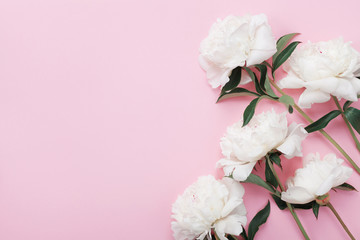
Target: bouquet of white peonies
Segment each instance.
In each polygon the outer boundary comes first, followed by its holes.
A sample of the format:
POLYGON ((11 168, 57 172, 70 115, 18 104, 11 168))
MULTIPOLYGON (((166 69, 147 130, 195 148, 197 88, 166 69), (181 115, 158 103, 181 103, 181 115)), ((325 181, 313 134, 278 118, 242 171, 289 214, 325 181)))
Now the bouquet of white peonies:
POLYGON ((266 222, 270 212, 270 201, 252 219, 247 230, 245 228, 247 222, 246 209, 243 202, 244 189, 240 183, 251 183, 262 187, 271 194, 273 201, 281 210, 288 209, 299 227, 304 239, 311 239, 297 216, 295 209, 311 209, 317 219, 321 205, 329 207, 351 239, 355 239, 330 201, 329 191, 333 189, 352 191, 356 189, 346 182, 354 170, 360 175, 360 168, 345 151, 324 129, 332 120, 341 115, 359 151, 360 145, 355 132, 360 133, 360 110, 350 106, 353 102, 357 101, 360 93, 360 53, 341 38, 323 42, 301 44, 297 41, 291 42, 297 33, 288 34, 276 40, 264 14, 259 15, 229 16, 213 24, 207 37, 201 42, 199 61, 212 87, 221 89, 217 102, 233 97, 248 96, 254 97, 245 109, 241 120, 229 127, 220 143, 223 156, 217 163, 217 167, 223 169, 224 177, 218 181, 212 176, 201 176, 193 185, 189 186, 173 205, 172 228, 176 240, 207 239, 239 239, 252 240, 261 225, 266 222), (344 160, 331 153, 321 158, 320 153, 313 153, 303 157, 303 167, 296 170, 294 177, 288 179, 286 184, 281 183, 275 164, 282 170, 282 158, 302 157, 302 143, 308 134, 316 131, 320 132, 340 153, 352 167, 343 166, 344 160), (315 121, 301 108, 310 108, 312 104, 323 103, 333 100, 337 108, 315 121), (265 98, 285 105, 289 112, 277 113, 273 110, 255 115, 256 105, 265 98), (305 127, 294 122, 289 125, 286 114, 292 114, 296 110, 309 124, 305 127), (293 98, 282 90, 284 88, 305 88, 296 104, 293 98), (265 162, 264 179, 257 175, 254 166, 260 162, 265 162), (282 66, 287 75, 279 81, 275 80, 276 71, 282 66), (347 100, 342 106, 338 100, 347 100), (253 84, 252 88, 244 88, 249 84, 253 84))

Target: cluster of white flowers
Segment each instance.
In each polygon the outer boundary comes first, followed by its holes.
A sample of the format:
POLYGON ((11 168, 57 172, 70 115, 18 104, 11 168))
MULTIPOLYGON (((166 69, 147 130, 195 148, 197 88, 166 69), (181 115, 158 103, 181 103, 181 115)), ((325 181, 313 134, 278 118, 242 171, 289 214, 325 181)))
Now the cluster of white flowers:
MULTIPOLYGON (((244 189, 238 181, 244 181, 248 178, 257 162, 273 151, 277 151, 287 158, 302 157, 302 142, 306 137, 308 133, 300 124, 294 123, 288 124, 285 112, 279 114, 272 110, 254 116, 245 127, 242 120, 228 127, 225 135, 221 140, 220 146, 224 157, 217 162, 217 167, 222 168, 226 177, 217 180, 212 176, 203 176, 185 190, 184 194, 179 196, 172 208, 173 216, 172 229, 176 240, 211 239, 212 231, 222 240, 227 240, 226 234, 239 235, 242 231, 247 222, 246 211, 243 201, 244 189)), ((297 48, 285 64, 284 70, 289 74, 279 82, 280 88, 306 88, 299 99, 299 105, 303 107, 310 107, 314 103, 326 102, 333 96, 357 102, 357 96, 360 92, 360 80, 356 77, 360 76, 360 54, 340 38, 328 42, 308 43, 297 48)), ((234 16, 229 16, 222 20, 218 20, 211 28, 208 37, 201 42, 199 61, 201 66, 205 71, 212 87, 222 87, 229 81, 229 77, 233 69, 237 67, 247 67, 262 63, 272 57, 277 51, 276 42, 265 15, 261 14, 253 16, 247 15, 242 17, 234 16)), ((320 198, 327 195, 331 189, 344 183, 351 175, 353 169, 342 166, 343 160, 338 158, 333 154, 326 155, 322 160, 318 153, 303 157, 303 168, 296 170, 294 178, 288 178, 286 191, 281 193, 281 200, 296 204, 304 204, 320 198)), ((247 84, 252 80, 246 72, 242 70, 241 84, 247 84)))

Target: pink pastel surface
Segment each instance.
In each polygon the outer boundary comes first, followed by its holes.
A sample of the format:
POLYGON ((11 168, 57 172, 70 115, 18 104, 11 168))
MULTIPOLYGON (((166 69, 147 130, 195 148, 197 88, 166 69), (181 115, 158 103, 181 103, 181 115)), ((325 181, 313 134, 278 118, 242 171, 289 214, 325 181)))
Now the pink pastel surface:
MULTIPOLYGON (((211 89, 198 62, 198 48, 213 22, 230 14, 238 15, 263 13, 267 14, 276 38, 291 32, 301 32, 300 41, 326 40, 342 36, 360 51, 359 16, 360 3, 356 1, 270 1, 266 0, 246 1, 185 0, 181 1, 156 0, 148 1, 104 0, 0 0, 0 240, 60 240, 173 239, 170 227, 171 205, 186 187, 202 175, 213 174, 221 178, 222 172, 214 168, 221 155, 219 141, 227 126, 239 120, 250 98, 240 98, 215 104, 219 91, 211 89)), ((347 235, 328 209, 320 208, 319 220, 315 219, 311 211, 297 211, 311 239, 325 239, 336 240, 347 239, 347 235)), ((267 223, 258 232, 257 239, 303 239, 289 211, 280 211, 271 199, 271 214, 267 223)), ((360 239, 360 198, 358 192, 331 192, 331 200, 355 236, 360 239)), ((265 190, 253 185, 245 185, 246 191, 245 202, 250 219, 265 205, 270 196, 265 190)), ((360 158, 340 117, 327 127, 328 131, 360 165, 360 158)), ((304 154, 319 151, 322 155, 332 151, 341 156, 320 134, 316 133, 309 136, 304 145, 304 154)), ((285 169, 280 179, 285 181, 301 163, 301 158, 284 161, 285 169)), ((333 109, 335 104, 316 105, 307 113, 316 118, 333 109)), ((273 107, 279 112, 285 111, 285 107, 263 100, 256 113, 273 107)), ((360 189, 360 176, 354 173, 348 182, 360 189)), ((306 123, 295 112, 289 119, 306 123)), ((287 91, 298 96, 299 91, 287 91)))

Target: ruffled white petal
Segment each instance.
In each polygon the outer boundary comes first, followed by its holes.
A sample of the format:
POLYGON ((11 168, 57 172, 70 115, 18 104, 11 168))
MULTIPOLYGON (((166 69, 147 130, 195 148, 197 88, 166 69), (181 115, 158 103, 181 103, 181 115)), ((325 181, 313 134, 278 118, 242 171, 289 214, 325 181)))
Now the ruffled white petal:
POLYGON ((250 76, 247 72, 248 71, 242 70, 241 75, 241 79, 240 84, 243 85, 244 85, 251 82, 252 80, 250 76))
POLYGON ((302 108, 310 108, 313 103, 321 103, 326 102, 330 100, 330 94, 317 90, 312 90, 306 89, 300 96, 298 102, 299 106, 302 108))
POLYGON ((238 181, 245 181, 252 171, 252 170, 256 164, 256 162, 251 162, 249 163, 235 166, 234 170, 232 174, 233 174, 233 178, 238 181))
POLYGON ((285 141, 276 149, 283 153, 286 158, 289 159, 294 157, 298 157, 302 156, 302 149, 301 145, 302 141, 306 138, 308 134, 307 132, 300 124, 292 123, 289 127, 288 129, 289 133, 285 141))
POLYGON ((282 192, 281 197, 282 200, 288 202, 288 203, 299 204, 304 204, 313 201, 315 198, 315 196, 308 192, 305 188, 299 187, 293 186, 295 187, 288 188, 286 192, 282 192))
POLYGON ((304 87, 304 81, 291 72, 289 72, 289 74, 278 82, 278 86, 281 88, 284 88, 295 89, 304 87))

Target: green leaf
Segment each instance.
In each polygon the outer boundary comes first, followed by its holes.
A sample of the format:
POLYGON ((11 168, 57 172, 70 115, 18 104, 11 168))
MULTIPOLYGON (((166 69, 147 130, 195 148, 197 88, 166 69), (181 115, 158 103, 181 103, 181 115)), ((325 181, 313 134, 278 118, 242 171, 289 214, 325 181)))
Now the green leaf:
POLYGON ((270 213, 270 202, 268 201, 267 205, 261 210, 257 213, 250 223, 249 225, 248 232, 248 238, 249 240, 253 240, 255 236, 255 235, 259 229, 260 226, 266 222, 268 217, 270 213))
POLYGON ((231 90, 235 88, 239 85, 241 79, 241 75, 242 69, 241 67, 235 67, 237 68, 233 69, 231 74, 229 78, 229 82, 228 82, 224 85, 222 89, 222 93, 226 92, 227 91, 231 90))
POLYGON ((258 64, 254 66, 259 70, 260 74, 260 81, 259 81, 261 89, 265 91, 266 91, 265 84, 265 83, 267 76, 267 67, 264 65, 258 64))
POLYGON ((240 235, 241 236, 245 239, 243 240, 248 240, 248 237, 244 228, 243 229, 243 230, 240 235))
POLYGON ((313 201, 305 204, 292 204, 293 207, 299 209, 310 209, 312 208, 314 203, 315 203, 317 202, 313 201))
POLYGON ((347 111, 345 110, 354 102, 350 101, 346 101, 343 106, 343 111, 347 111))
POLYGON ((236 88, 228 92, 224 93, 222 93, 219 97, 217 101, 218 102, 222 100, 235 97, 244 96, 257 96, 259 97, 260 95, 254 92, 248 90, 244 88, 236 88))
POLYGON ((273 64, 274 62, 278 56, 279 54, 285 47, 291 39, 295 36, 299 34, 300 33, 290 33, 292 34, 288 34, 283 36, 279 38, 276 44, 277 46, 277 51, 273 56, 272 58, 273 64))
POLYGON ((247 183, 252 183, 262 187, 273 193, 276 191, 267 183, 260 177, 254 174, 250 174, 246 180, 242 182, 247 183))
POLYGON ((266 77, 264 87, 265 87, 265 91, 266 91, 268 95, 275 99, 278 99, 278 97, 274 92, 271 87, 269 78, 268 77, 267 75, 266 77))
POLYGON ((347 191, 357 191, 357 189, 351 185, 347 183, 344 183, 340 185, 334 188, 347 191))
POLYGON ((317 219, 318 219, 319 209, 320 205, 319 204, 315 202, 312 207, 313 212, 316 218, 317 219))
POLYGON ((291 115, 293 112, 293 107, 290 105, 289 104, 288 111, 291 115))
POLYGON ((306 127, 305 126, 305 130, 309 133, 316 131, 317 131, 326 127, 331 120, 335 118, 342 113, 338 110, 333 110, 316 121, 312 123, 306 127))
POLYGON ((244 111, 243 116, 243 127, 247 125, 249 123, 253 116, 254 115, 256 106, 260 99, 260 97, 258 97, 251 101, 249 105, 248 105, 244 111))
POLYGON ((281 160, 279 156, 279 153, 272 153, 270 154, 269 155, 269 159, 274 163, 280 167, 282 170, 281 160))
POLYGON ((270 68, 272 68, 272 67, 267 61, 263 61, 261 64, 265 65, 270 68))
POLYGON ((284 95, 280 97, 279 100, 281 103, 285 104, 285 106, 290 106, 288 105, 293 106, 295 104, 294 100, 291 96, 287 95, 284 95))
POLYGON ((347 119, 351 124, 356 131, 360 134, 360 110, 353 107, 348 107, 344 113, 347 119))
POLYGON ((274 72, 288 59, 295 49, 300 42, 292 42, 280 53, 278 55, 275 59, 273 63, 273 67, 272 70, 274 76, 274 72))
POLYGON ((254 72, 249 68, 247 67, 243 68, 245 69, 254 83, 256 91, 261 95, 265 95, 267 94, 263 91, 261 87, 258 79, 254 72))
POLYGON ((266 165, 265 172, 266 181, 276 188, 278 187, 278 183, 272 171, 271 170, 269 163, 269 161, 266 161, 266 165))
POLYGON ((274 194, 273 194, 271 195, 277 205, 281 211, 282 210, 283 210, 287 208, 286 202, 282 200, 280 200, 282 199, 274 194))

